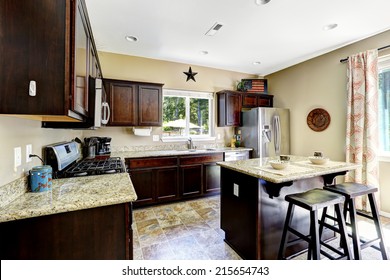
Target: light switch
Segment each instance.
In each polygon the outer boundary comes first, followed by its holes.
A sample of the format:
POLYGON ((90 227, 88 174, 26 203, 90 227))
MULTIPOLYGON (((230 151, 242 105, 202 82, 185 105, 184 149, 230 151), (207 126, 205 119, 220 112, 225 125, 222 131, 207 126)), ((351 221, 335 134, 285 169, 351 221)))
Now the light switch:
POLYGON ((233 185, 233 194, 238 197, 239 195, 239 185, 235 183, 233 185))

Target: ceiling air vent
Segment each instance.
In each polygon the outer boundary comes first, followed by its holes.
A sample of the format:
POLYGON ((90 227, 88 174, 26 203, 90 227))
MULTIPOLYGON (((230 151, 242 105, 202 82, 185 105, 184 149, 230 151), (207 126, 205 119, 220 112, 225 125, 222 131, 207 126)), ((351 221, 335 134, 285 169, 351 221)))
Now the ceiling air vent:
POLYGON ((208 36, 213 36, 221 29, 223 25, 220 23, 216 23, 204 34, 208 36))

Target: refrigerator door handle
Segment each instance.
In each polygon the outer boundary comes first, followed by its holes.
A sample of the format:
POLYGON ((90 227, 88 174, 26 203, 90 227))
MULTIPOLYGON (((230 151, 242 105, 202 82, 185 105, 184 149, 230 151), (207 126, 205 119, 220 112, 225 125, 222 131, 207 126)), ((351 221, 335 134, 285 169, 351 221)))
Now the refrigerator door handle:
POLYGON ((281 134, 280 119, 279 115, 275 115, 273 118, 274 133, 274 137, 275 153, 276 155, 280 155, 281 134))

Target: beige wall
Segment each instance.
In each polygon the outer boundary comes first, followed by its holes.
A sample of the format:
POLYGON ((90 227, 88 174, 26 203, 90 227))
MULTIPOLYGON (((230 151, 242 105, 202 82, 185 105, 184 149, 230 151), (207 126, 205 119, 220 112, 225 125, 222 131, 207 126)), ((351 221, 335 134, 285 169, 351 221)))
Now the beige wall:
MULTIPOLYGON (((275 107, 286 107, 291 109, 291 153, 299 155, 311 155, 313 151, 320 150, 332 159, 337 160, 345 160, 346 106, 347 99, 346 88, 346 64, 338 62, 349 55, 369 49, 373 49, 388 45, 390 41, 390 30, 378 35, 329 53, 264 77, 268 79, 269 91, 275 96, 274 103, 275 107), (306 119, 309 112, 318 107, 327 110, 331 117, 331 122, 328 128, 322 132, 314 132, 307 125, 306 119)), ((382 210, 390 214, 390 163, 381 163, 380 169, 381 197, 382 210)), ((378 53, 382 55, 389 53, 389 50, 378 53)))
POLYGON ((0 186, 8 183, 23 176, 34 166, 42 164, 38 158, 33 158, 30 163, 26 163, 26 144, 32 144, 33 154, 36 154, 42 157, 42 147, 49 144, 64 141, 68 141, 77 137, 81 137, 83 131, 69 130, 63 130, 47 129, 41 128, 41 121, 22 119, 14 117, 0 116, 0 152, 1 156, 0 165, 0 186), (21 147, 22 151, 22 164, 20 167, 14 168, 14 147, 21 147))

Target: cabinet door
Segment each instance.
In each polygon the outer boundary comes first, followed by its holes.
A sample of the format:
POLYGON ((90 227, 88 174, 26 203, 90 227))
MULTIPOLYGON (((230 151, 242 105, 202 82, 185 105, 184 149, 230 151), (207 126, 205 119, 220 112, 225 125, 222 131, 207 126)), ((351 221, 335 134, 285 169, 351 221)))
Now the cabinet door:
POLYGON ((80 3, 76 6, 75 27, 75 38, 74 51, 75 63, 74 67, 75 79, 75 83, 73 93, 73 98, 72 109, 77 112, 85 116, 88 116, 88 84, 90 52, 90 40, 89 35, 85 21, 84 13, 81 9, 80 3))
POLYGON ((205 163, 204 166, 204 192, 205 194, 215 192, 219 192, 220 190, 220 178, 221 168, 215 163, 205 163))
POLYGON ((226 125, 233 126, 239 126, 241 123, 241 95, 233 93, 229 93, 227 94, 226 107, 226 125))
POLYGON ((183 197, 198 196, 202 194, 202 174, 203 168, 202 164, 197 164, 195 165, 181 166, 180 168, 181 190, 181 196, 183 197))
POLYGON ((175 167, 171 167, 159 168, 155 169, 155 175, 156 197, 156 201, 159 202, 168 201, 177 199, 179 195, 178 180, 178 169, 175 165, 175 167))
POLYGON ((242 99, 242 106, 246 108, 250 108, 257 107, 258 105, 257 96, 253 94, 243 94, 242 99))
POLYGON ((162 126, 162 87, 151 85, 139 85, 138 89, 139 107, 138 105, 139 110, 138 115, 138 125, 143 126, 162 126))
POLYGON ((134 206, 137 206, 149 204, 153 203, 155 200, 154 201, 155 194, 154 196, 153 177, 153 169, 139 169, 137 170, 131 170, 130 173, 130 177, 137 195, 137 201, 134 202, 134 206))
POLYGON ((1 0, 0 5, 0 53, 1 57, 0 70, 0 114, 62 115, 70 109, 69 95, 71 89, 65 82, 65 76, 69 83, 70 52, 66 40, 69 31, 66 27, 66 15, 70 8, 70 1, 53 1, 49 0, 35 1, 22 0, 18 1, 10 0, 1 0), (29 96, 29 81, 36 81, 36 96, 29 96))
POLYGON ((109 125, 116 126, 138 125, 137 110, 137 89, 135 85, 129 83, 119 82, 109 82, 107 88, 108 86, 108 93, 111 115, 109 125))

